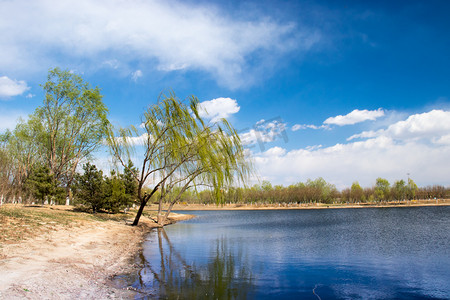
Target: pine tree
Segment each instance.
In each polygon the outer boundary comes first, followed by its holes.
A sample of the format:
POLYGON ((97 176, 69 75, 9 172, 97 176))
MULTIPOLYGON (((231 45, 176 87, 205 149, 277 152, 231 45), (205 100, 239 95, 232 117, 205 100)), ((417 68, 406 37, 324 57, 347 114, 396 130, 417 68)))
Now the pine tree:
POLYGON ((115 171, 111 171, 111 178, 105 178, 105 208, 114 213, 118 213, 119 211, 127 206, 130 198, 126 193, 125 183, 121 177, 115 171))
POLYGON ((57 190, 55 182, 54 177, 50 172, 50 169, 46 166, 39 166, 33 170, 30 176, 27 180, 27 185, 35 198, 41 201, 43 205, 45 201, 49 196, 54 196, 57 190))
POLYGON ((124 168, 124 172, 121 176, 123 182, 125 187, 125 194, 127 195, 128 199, 127 205, 131 205, 132 204, 136 201, 137 197, 138 182, 135 178, 134 174, 138 174, 138 168, 134 167, 133 163, 129 158, 127 166, 124 168))
POLYGON ((76 180, 75 189, 75 195, 78 200, 87 205, 91 206, 94 213, 98 212, 100 209, 104 208, 105 202, 105 184, 103 178, 103 174, 101 170, 97 170, 96 165, 91 165, 89 162, 83 166, 84 174, 76 174, 75 178, 76 180))

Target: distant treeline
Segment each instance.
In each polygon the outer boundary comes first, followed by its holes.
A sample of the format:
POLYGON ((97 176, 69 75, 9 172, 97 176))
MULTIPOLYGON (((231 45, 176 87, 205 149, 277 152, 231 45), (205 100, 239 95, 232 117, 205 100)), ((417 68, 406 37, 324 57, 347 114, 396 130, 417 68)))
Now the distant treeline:
POLYGON ((150 199, 154 202, 219 203, 262 203, 266 204, 283 203, 348 203, 441 198, 450 198, 450 189, 442 186, 417 187, 412 179, 395 181, 392 185, 386 179, 378 178, 373 187, 363 188, 355 181, 350 188, 340 191, 322 178, 297 183, 286 187, 265 181, 252 187, 240 188, 227 188, 236 182, 245 182, 251 169, 245 162, 243 148, 233 136, 236 131, 225 121, 220 131, 217 124, 205 126, 204 120, 192 118, 192 109, 196 109, 199 100, 194 97, 189 108, 172 95, 144 113, 146 133, 142 135, 132 128, 115 130, 108 119, 108 110, 98 87, 93 87, 78 75, 56 68, 49 71, 46 83, 42 86, 45 94, 42 104, 25 120, 19 120, 15 128, 0 133, 0 204, 7 202, 18 203, 52 203, 63 204, 67 202, 83 204, 95 211, 104 210, 116 212, 137 203, 142 209, 150 199), (115 171, 107 175, 90 163, 94 152, 105 146, 107 140, 109 148, 122 167, 120 171, 115 171), (140 170, 127 158, 132 149, 127 147, 128 140, 147 136, 145 153, 140 170), (213 187, 214 193, 208 190, 193 191, 193 185, 213 187), (152 140, 152 135, 160 138, 152 140))
MULTIPOLYGON (((226 203, 251 204, 276 204, 280 203, 287 204, 294 204, 323 203, 327 204, 338 203, 365 203, 395 201, 422 199, 446 199, 450 198, 450 188, 438 185, 423 187, 418 187, 411 178, 406 182, 403 180, 397 180, 391 185, 388 180, 381 178, 376 179, 375 185, 371 187, 362 188, 358 182, 354 182, 351 187, 339 191, 333 184, 327 183, 322 177, 314 180, 308 180, 305 182, 300 182, 286 187, 279 185, 273 186, 269 181, 263 181, 262 184, 246 188, 233 188, 223 192, 225 196, 226 203)), ((184 194, 181 203, 213 204, 215 200, 208 191, 203 191, 196 193, 192 191, 184 194)))

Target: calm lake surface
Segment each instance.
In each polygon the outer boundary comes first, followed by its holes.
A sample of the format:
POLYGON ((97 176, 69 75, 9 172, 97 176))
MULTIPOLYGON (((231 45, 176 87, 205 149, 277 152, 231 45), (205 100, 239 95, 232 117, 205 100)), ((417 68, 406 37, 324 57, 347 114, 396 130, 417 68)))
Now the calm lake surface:
POLYGON ((125 278, 120 278, 144 293, 138 296, 160 299, 450 299, 450 207, 422 207, 418 208, 379 208, 311 210, 233 211, 196 211, 197 218, 169 226, 162 230, 153 230, 145 243, 143 253, 136 259, 143 267, 138 274, 132 274, 125 278))

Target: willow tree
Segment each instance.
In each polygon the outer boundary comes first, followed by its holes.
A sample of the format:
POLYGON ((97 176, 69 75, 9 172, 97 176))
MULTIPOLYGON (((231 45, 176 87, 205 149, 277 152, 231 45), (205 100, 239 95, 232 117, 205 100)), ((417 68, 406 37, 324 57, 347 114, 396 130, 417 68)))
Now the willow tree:
POLYGON ((142 125, 143 129, 139 130, 133 127, 115 130, 110 130, 108 139, 111 151, 115 158, 126 169, 129 158, 138 152, 143 153, 140 165, 139 172, 133 172, 134 176, 138 183, 138 188, 137 192, 140 206, 133 224, 137 225, 144 209, 149 200, 160 190, 158 201, 159 205, 157 222, 160 226, 164 225, 173 206, 185 191, 192 188, 197 190, 201 186, 211 189, 218 204, 223 200, 222 192, 237 181, 244 182, 248 175, 250 168, 244 157, 244 152, 238 135, 232 126, 224 119, 216 123, 207 123, 200 116, 198 110, 198 98, 191 97, 188 105, 180 101, 174 94, 160 96, 158 103, 149 107, 143 116, 142 125), (171 201, 167 210, 163 212, 162 205, 165 200, 171 201), (148 192, 144 192, 144 187, 152 187, 148 192))

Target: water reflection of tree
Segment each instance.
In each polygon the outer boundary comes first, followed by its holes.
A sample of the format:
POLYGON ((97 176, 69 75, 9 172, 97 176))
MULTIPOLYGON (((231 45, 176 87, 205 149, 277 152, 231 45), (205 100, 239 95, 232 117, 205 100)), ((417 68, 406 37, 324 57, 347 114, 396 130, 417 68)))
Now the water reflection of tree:
POLYGON ((224 238, 217 240, 212 258, 203 266, 189 265, 180 253, 173 246, 164 229, 160 228, 157 233, 160 258, 160 270, 145 261, 145 257, 141 255, 145 268, 141 271, 145 274, 149 271, 153 280, 149 282, 142 278, 142 274, 135 284, 139 290, 144 291, 155 290, 157 291, 149 294, 148 298, 175 299, 242 299, 249 298, 254 290, 252 275, 242 258, 242 252, 234 253, 224 238))

